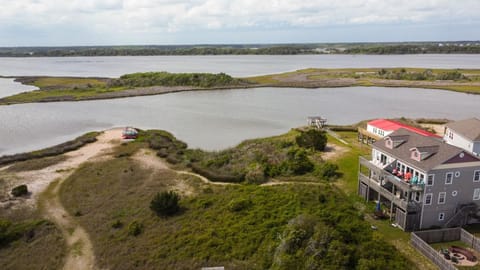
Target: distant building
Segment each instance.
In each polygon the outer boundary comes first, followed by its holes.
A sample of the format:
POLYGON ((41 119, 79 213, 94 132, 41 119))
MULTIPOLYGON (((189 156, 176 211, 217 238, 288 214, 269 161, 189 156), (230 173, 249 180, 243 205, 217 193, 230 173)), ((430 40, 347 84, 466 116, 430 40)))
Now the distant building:
POLYGON ((446 124, 445 131, 443 139, 449 144, 459 147, 466 150, 475 155, 480 156, 480 120, 476 118, 469 119, 453 122, 446 124))
POLYGON ((393 132, 401 128, 414 132, 421 135, 429 137, 440 138, 440 136, 434 134, 421 129, 410 126, 396 121, 384 119, 377 119, 371 121, 367 123, 367 129, 362 128, 358 128, 358 139, 363 142, 369 144, 373 143, 378 140, 384 137, 389 135, 393 132))
POLYGON ((480 218, 477 214, 480 204, 480 159, 465 150, 446 143, 434 136, 425 136, 414 131, 402 128, 386 134, 389 128, 383 127, 384 137, 372 144, 372 158, 360 157, 359 163, 358 186, 358 194, 368 201, 375 200, 387 206, 386 213, 398 226, 407 231, 423 229, 434 227, 449 227, 460 226, 470 223, 476 223, 480 218))

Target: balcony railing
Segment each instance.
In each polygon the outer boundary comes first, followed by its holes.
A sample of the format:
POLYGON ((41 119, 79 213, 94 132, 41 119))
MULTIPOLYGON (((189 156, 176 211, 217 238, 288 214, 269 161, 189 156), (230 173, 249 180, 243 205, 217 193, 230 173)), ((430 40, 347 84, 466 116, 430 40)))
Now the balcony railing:
POLYGON ((359 159, 360 164, 368 168, 376 174, 373 178, 377 178, 376 180, 380 181, 382 180, 390 182, 398 188, 404 191, 424 191, 424 183, 409 183, 403 179, 395 175, 387 169, 395 167, 391 167, 396 161, 390 164, 375 163, 361 156, 359 159))

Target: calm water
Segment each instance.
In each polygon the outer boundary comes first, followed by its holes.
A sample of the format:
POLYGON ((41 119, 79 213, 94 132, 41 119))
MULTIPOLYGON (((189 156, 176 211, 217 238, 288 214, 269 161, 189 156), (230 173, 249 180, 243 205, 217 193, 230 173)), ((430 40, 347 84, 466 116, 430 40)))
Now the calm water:
POLYGON ((295 70, 305 68, 338 68, 361 67, 414 67, 437 68, 480 68, 480 55, 308 55, 264 56, 246 55, 248 56, 140 56, 110 57, 74 57, 30 58, 0 58, 0 75, 8 76, 31 75, 69 76, 90 76, 117 77, 123 74, 135 72, 148 71, 193 72, 224 72, 236 76, 244 76, 275 73, 295 70))
POLYGON ((37 89, 36 87, 22 84, 14 82, 14 79, 0 78, 0 98, 16 94, 27 91, 31 91, 37 89))
POLYGON ((480 95, 469 95, 445 91, 401 88, 361 87, 321 89, 270 88, 195 92, 187 92, 163 95, 120 99, 67 103, 47 103, 0 106, 0 155, 36 149, 62 142, 88 131, 105 129, 110 127, 130 125, 145 129, 150 128, 164 129, 170 131, 193 147, 208 149, 220 149, 235 145, 245 139, 279 134, 297 126, 304 125, 308 115, 321 115, 327 118, 330 123, 347 124, 370 118, 383 117, 429 117, 459 119, 470 117, 480 117, 480 95))

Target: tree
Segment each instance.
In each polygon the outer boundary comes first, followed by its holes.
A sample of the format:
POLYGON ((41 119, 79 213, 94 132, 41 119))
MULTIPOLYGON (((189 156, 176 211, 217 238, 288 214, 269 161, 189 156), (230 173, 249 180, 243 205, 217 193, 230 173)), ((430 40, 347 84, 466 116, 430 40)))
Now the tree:
POLYGON ((171 216, 177 213, 180 209, 179 203, 180 199, 179 194, 173 191, 163 191, 165 192, 157 193, 150 203, 150 209, 160 216, 171 216))
POLYGON ((324 131, 322 131, 314 129, 310 129, 309 131, 303 132, 299 135, 296 138, 296 143, 301 147, 308 148, 312 148, 319 151, 323 151, 324 150, 327 143, 327 137, 324 131))

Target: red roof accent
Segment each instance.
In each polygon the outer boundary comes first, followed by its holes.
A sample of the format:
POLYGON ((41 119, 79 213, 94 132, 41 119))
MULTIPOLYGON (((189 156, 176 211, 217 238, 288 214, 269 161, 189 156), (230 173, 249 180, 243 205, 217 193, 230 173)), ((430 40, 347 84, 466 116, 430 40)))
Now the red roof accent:
POLYGON ((377 119, 369 122, 368 121, 368 125, 370 125, 385 131, 395 131, 401 128, 403 128, 421 135, 429 137, 434 137, 438 138, 442 137, 437 135, 421 129, 417 128, 398 122, 390 120, 384 119, 377 119))

